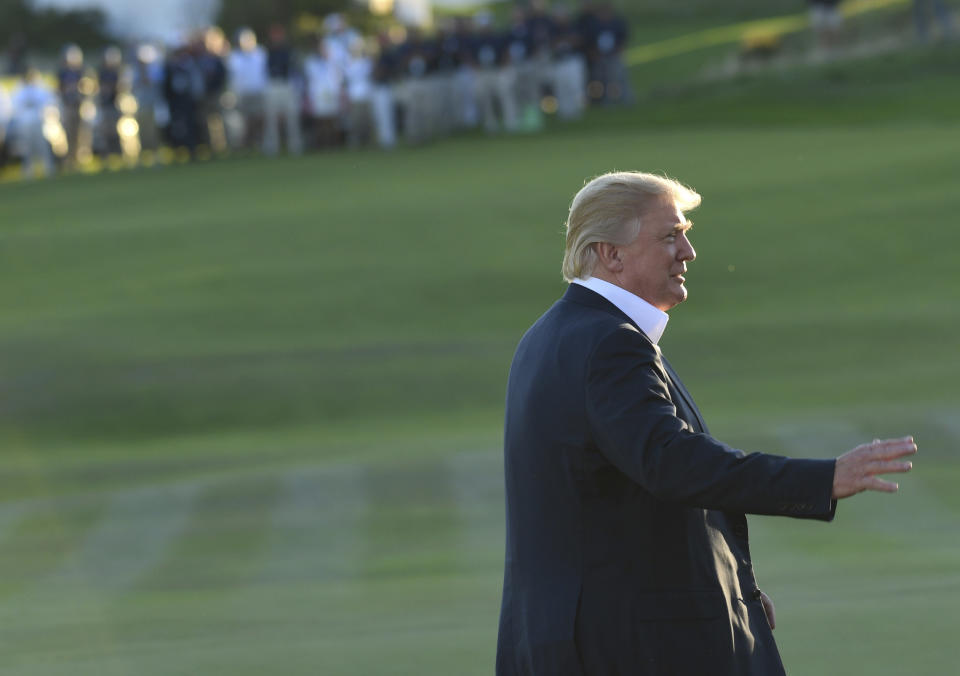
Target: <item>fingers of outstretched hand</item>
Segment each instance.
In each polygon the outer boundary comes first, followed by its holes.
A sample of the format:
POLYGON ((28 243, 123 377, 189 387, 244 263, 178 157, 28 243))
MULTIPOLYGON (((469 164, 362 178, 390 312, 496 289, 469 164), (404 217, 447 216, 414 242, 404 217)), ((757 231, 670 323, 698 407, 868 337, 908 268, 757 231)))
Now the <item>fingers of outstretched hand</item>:
POLYGON ((865 474, 872 475, 894 473, 904 473, 910 471, 913 465, 911 461, 885 460, 876 460, 864 463, 863 470, 865 474))
POLYGON ((904 437, 898 439, 876 440, 872 443, 859 446, 838 458, 835 473, 833 497, 838 499, 851 496, 867 490, 886 492, 897 492, 898 484, 878 478, 876 475, 892 473, 903 473, 912 470, 912 462, 899 459, 918 452, 912 437, 904 437))
POLYGON ((917 446, 911 436, 896 439, 876 440, 869 444, 866 444, 858 448, 864 449, 864 453, 876 458, 893 459, 913 454, 917 452, 917 446))
POLYGON ((870 476, 863 479, 861 490, 870 490, 882 492, 894 493, 898 491, 899 487, 897 483, 884 480, 874 476, 870 476))

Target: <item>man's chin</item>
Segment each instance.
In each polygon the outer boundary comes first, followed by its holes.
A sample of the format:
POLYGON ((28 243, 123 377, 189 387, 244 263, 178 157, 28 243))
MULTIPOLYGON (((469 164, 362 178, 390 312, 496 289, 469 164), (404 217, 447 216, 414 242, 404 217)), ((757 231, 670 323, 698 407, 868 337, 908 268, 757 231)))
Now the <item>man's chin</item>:
POLYGON ((685 301, 687 299, 688 295, 687 289, 682 285, 680 284, 679 289, 675 290, 672 300, 672 307, 674 307, 685 301))

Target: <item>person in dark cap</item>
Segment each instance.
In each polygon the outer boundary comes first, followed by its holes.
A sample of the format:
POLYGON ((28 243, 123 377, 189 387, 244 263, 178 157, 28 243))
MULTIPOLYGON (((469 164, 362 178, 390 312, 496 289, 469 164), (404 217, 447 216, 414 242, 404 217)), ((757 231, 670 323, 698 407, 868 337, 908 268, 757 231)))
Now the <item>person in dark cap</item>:
POLYGON ((201 135, 198 114, 198 105, 203 96, 204 88, 203 74, 199 68, 189 45, 186 42, 176 45, 166 60, 163 84, 163 93, 167 103, 170 117, 167 132, 168 140, 173 147, 186 149, 193 158, 201 135))
POLYGON ((104 50, 102 61, 97 73, 98 79, 97 106, 98 121, 95 145, 101 157, 120 153, 121 149, 117 124, 120 118, 120 111, 118 107, 118 97, 120 85, 123 56, 121 49, 116 46, 111 46, 104 50))
POLYGON ((77 161, 82 120, 81 113, 81 105, 85 98, 81 88, 81 81, 84 75, 83 52, 79 46, 71 44, 65 47, 62 60, 57 73, 58 89, 61 105, 61 122, 66 135, 67 147, 67 154, 65 161, 70 165, 75 165, 77 161))
POLYGON ((293 50, 288 41, 286 28, 280 24, 275 24, 270 27, 266 62, 268 78, 264 107, 264 129, 263 152, 268 155, 276 155, 280 149, 280 122, 282 118, 287 151, 292 154, 300 154, 303 150, 300 116, 299 94, 295 82, 297 75, 297 66, 293 50))

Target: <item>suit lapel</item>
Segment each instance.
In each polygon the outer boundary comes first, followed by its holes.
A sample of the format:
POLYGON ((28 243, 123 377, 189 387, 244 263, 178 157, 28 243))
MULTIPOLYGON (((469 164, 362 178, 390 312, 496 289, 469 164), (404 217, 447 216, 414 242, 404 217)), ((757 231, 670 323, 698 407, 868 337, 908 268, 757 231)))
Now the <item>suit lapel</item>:
POLYGON ((691 396, 666 358, 659 349, 658 346, 657 350, 663 364, 668 377, 669 384, 672 391, 676 392, 677 398, 681 401, 692 420, 688 420, 688 422, 695 422, 699 429, 694 431, 706 433, 707 429, 706 424, 691 396))

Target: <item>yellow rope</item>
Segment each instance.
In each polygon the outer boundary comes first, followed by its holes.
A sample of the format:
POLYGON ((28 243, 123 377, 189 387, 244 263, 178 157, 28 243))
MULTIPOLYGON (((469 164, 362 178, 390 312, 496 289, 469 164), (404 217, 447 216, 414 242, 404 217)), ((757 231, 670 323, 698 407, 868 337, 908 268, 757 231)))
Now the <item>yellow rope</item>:
MULTIPOLYGON (((738 43, 749 33, 782 35, 800 31, 808 27, 809 21, 806 12, 786 16, 754 20, 707 29, 665 40, 633 47, 625 51, 625 63, 629 66, 637 65, 717 45, 738 43)), ((841 5, 842 13, 846 18, 873 11, 906 5, 911 0, 849 0, 841 5)))

